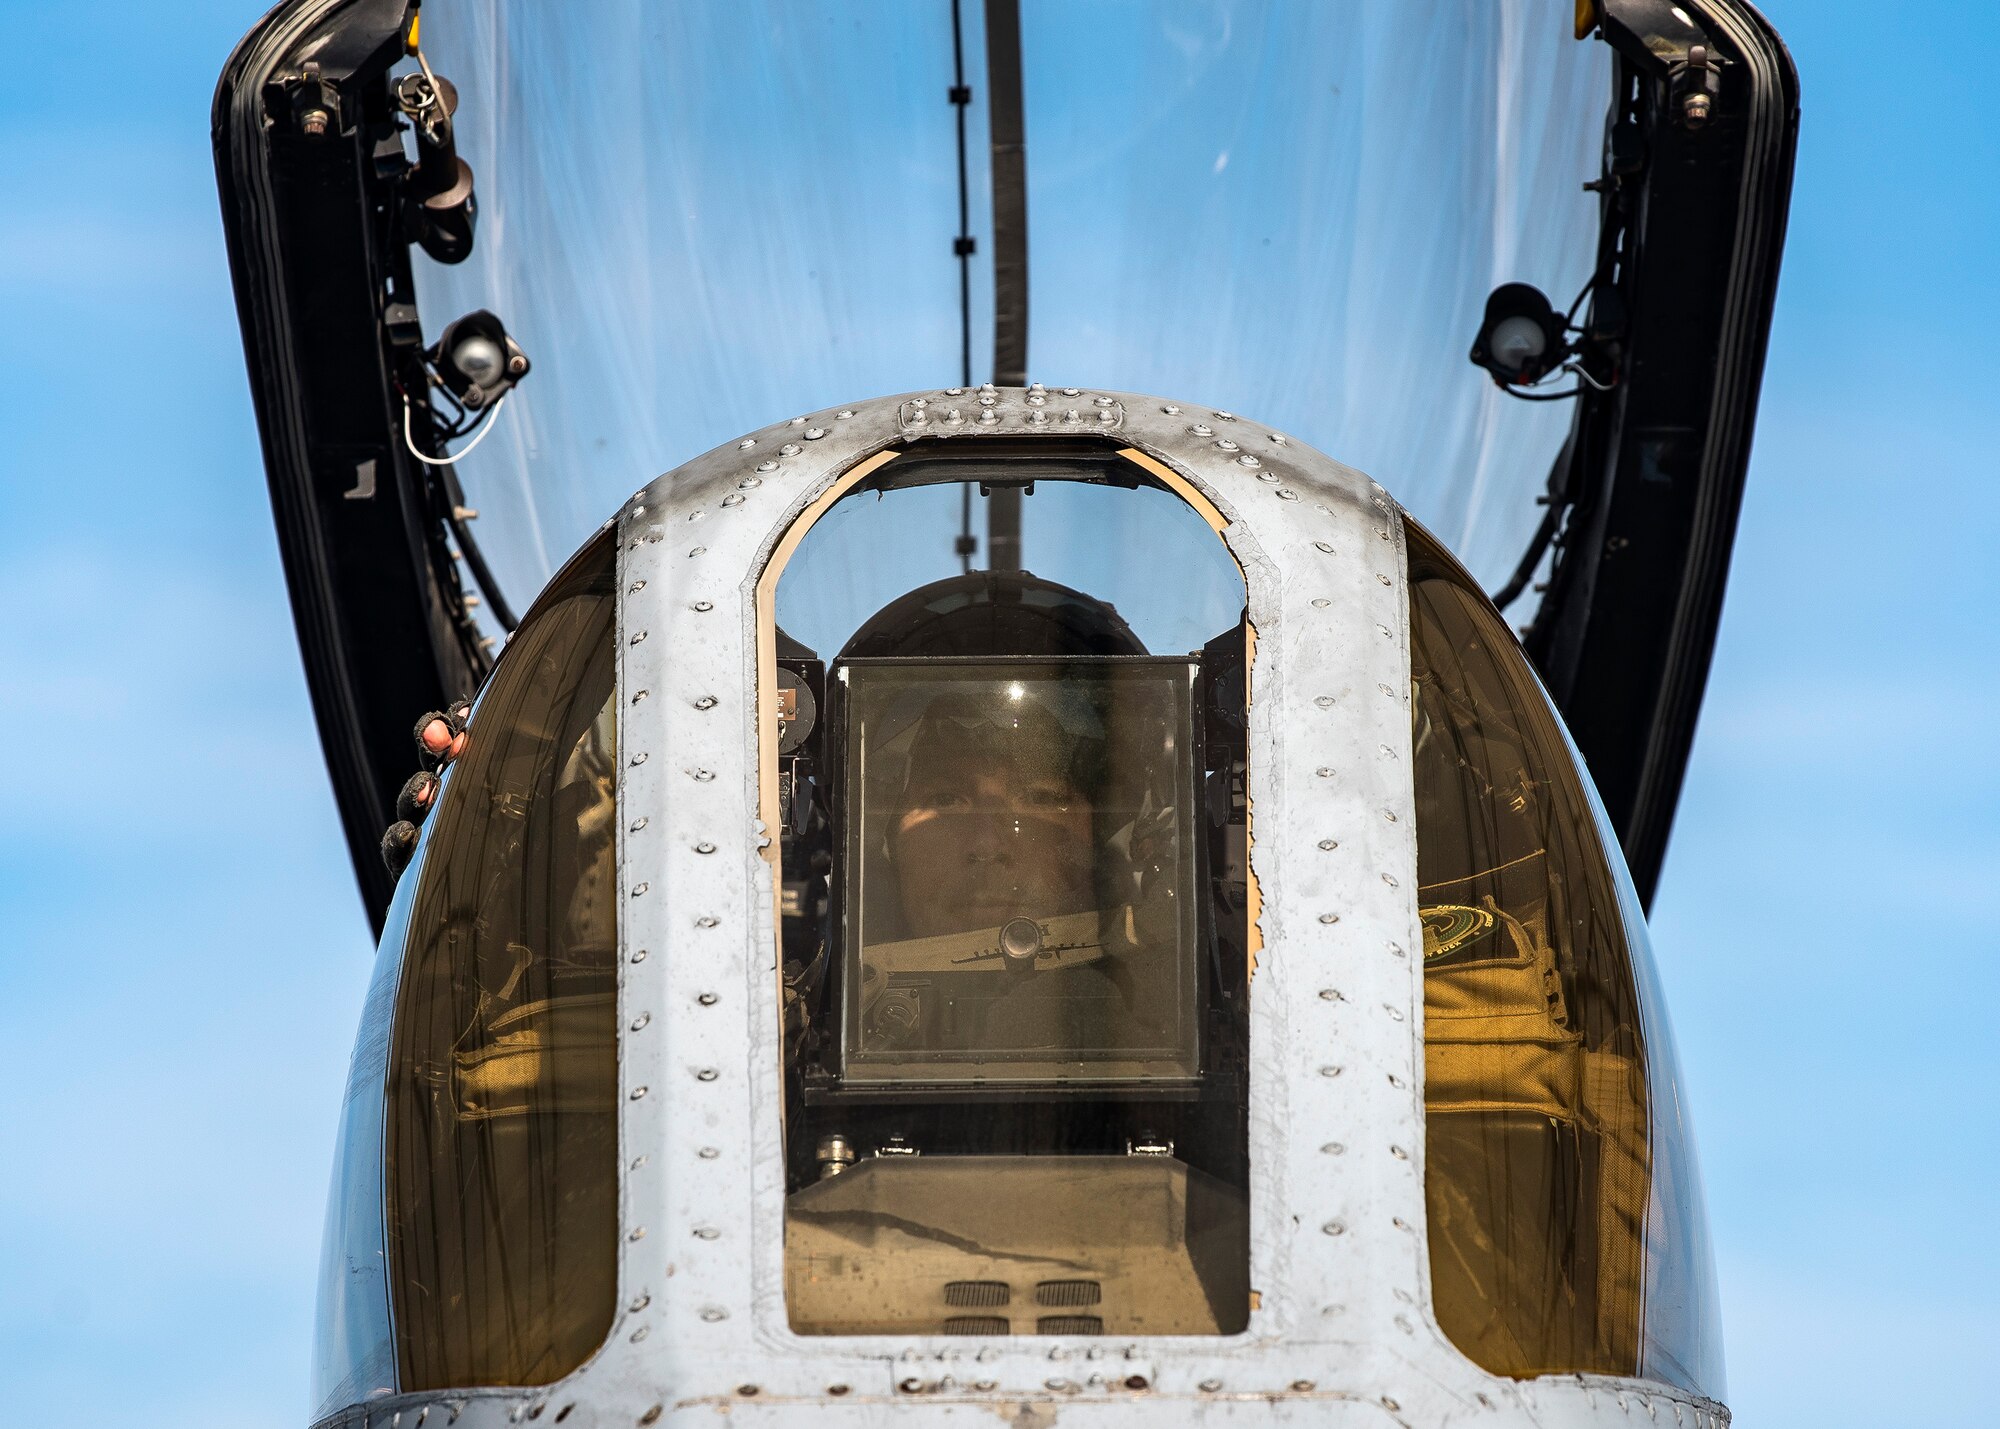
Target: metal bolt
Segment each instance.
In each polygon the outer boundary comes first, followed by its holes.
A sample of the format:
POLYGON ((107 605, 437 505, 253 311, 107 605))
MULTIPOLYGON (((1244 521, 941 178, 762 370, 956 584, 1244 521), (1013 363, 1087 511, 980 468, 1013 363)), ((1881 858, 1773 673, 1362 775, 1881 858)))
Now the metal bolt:
POLYGON ((509 359, 507 369, 510 374, 517 377, 524 374, 528 368, 528 361, 524 355, 516 354, 509 359))
POLYGON ((302 131, 307 137, 320 138, 326 134, 330 115, 323 109, 315 108, 305 112, 301 118, 302 131))

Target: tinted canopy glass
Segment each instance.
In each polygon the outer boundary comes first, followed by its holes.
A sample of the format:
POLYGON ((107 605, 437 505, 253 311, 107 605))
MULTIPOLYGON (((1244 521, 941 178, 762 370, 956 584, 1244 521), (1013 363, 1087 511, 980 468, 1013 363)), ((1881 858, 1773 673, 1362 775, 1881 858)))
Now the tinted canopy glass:
POLYGON ((1515 638, 1457 565, 1419 530, 1410 530, 1412 705, 1424 975, 1427 1138, 1426 1181, 1433 1297, 1439 1323, 1464 1353, 1492 1372, 1519 1377, 1572 1372, 1643 1375, 1720 1398, 1720 1349, 1692 1145, 1680 1106, 1673 1049, 1653 987, 1643 919, 1575 757, 1515 638))

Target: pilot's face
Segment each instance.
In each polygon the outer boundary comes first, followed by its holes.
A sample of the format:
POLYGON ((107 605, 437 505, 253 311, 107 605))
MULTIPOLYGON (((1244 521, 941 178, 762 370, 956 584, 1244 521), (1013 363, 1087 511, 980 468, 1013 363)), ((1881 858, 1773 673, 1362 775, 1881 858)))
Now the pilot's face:
POLYGON ((904 920, 911 937, 998 926, 1013 917, 1045 918, 1088 909, 1092 894, 1092 807, 1064 771, 1028 769, 991 754, 926 759, 913 772, 900 811, 891 824, 890 839, 904 920))

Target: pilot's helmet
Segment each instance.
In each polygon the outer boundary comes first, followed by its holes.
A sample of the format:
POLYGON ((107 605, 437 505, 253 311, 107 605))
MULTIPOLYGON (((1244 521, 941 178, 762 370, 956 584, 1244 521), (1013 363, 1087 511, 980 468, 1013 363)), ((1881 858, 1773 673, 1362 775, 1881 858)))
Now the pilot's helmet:
POLYGON ((1109 822, 1131 799, 1113 788, 1113 772, 1131 775, 1133 762, 1113 752, 1114 692, 1102 679, 1102 661, 1147 653, 1110 604, 1023 572, 976 572, 937 582, 900 597, 863 625, 841 653, 840 661, 922 660, 923 679, 908 667, 866 665, 867 677, 900 684, 880 703, 864 699, 869 731, 855 767, 866 811, 865 859, 890 876, 877 882, 867 915, 872 936, 924 936, 1083 912, 1124 896, 1128 869, 1109 822))

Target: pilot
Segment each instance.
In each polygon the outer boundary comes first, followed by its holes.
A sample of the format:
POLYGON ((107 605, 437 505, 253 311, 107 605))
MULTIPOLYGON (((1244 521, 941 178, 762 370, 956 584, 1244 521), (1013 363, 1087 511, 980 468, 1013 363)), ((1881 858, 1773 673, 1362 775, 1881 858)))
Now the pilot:
MULTIPOLYGON (((1120 748, 1121 714, 1097 679, 1061 680, 1045 665, 1009 682, 1002 666, 986 666, 961 679, 920 680, 871 714, 866 768, 857 771, 864 798, 883 815, 864 819, 861 880, 864 978, 904 940, 995 931, 1007 947, 1007 929, 1092 914, 1087 935, 1071 928, 1067 951, 1052 948, 1008 964, 1019 976, 993 988, 982 1013, 962 1015, 954 1038, 995 1047, 1113 1046, 1157 1041, 1173 977, 1141 943, 1171 962, 1177 950, 1173 935, 1135 941, 1131 906, 1142 901, 1138 872, 1150 847, 1152 821, 1134 812, 1143 799, 1143 739, 1120 748)), ((859 658, 1143 657, 1146 649, 1110 605, 1027 573, 978 572, 941 581, 901 597, 864 624, 835 662, 859 658)))

